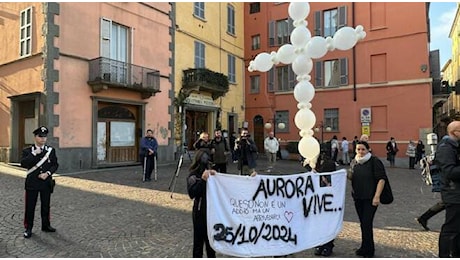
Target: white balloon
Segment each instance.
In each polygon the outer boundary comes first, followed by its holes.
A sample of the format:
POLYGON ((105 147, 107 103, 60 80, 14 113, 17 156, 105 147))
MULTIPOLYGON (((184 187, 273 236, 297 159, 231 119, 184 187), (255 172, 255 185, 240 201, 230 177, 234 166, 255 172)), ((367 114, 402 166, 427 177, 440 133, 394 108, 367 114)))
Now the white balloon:
POLYGON ((315 59, 323 57, 327 52, 327 43, 325 38, 319 36, 315 36, 310 39, 306 46, 307 52, 307 53, 310 57, 315 59))
POLYGON ((285 44, 279 48, 277 55, 277 60, 278 60, 282 63, 287 64, 291 64, 295 58, 296 57, 295 50, 294 46, 293 46, 290 44, 285 44))
POLYGON ((296 85, 294 89, 294 96, 296 100, 300 103, 301 102, 310 102, 314 97, 315 93, 315 89, 313 85, 308 81, 301 81, 296 84, 296 85))
POLYGON ((309 109, 305 108, 298 110, 298 111, 295 116, 294 121, 296 125, 299 129, 312 129, 316 122, 316 118, 315 114, 309 109))
POLYGON ((355 30, 351 27, 343 27, 340 29, 334 34, 333 39, 335 48, 341 50, 347 50, 353 48, 353 47, 356 43, 358 39, 355 30))
POLYGON ((297 75, 301 75, 308 74, 310 73, 313 67, 313 63, 311 58, 306 55, 298 55, 294 60, 292 64, 292 68, 293 72, 297 75))
POLYGON ((300 47, 304 47, 306 44, 311 38, 311 34, 307 27, 296 27, 292 32, 290 36, 290 40, 292 45, 297 48, 300 47))
POLYGON ((255 69, 256 69, 259 71, 264 72, 268 71, 272 68, 273 64, 273 63, 271 60, 271 55, 267 53, 259 53, 254 60, 255 69))
POLYGON ((310 11, 310 8, 309 3, 305 2, 291 2, 288 8, 288 13, 290 17, 294 20, 300 20, 305 19, 308 15, 310 11))
POLYGON ((320 151, 320 146, 318 142, 314 137, 310 136, 305 136, 299 141, 298 148, 298 149, 301 155, 305 158, 309 158, 310 161, 319 155, 320 151))

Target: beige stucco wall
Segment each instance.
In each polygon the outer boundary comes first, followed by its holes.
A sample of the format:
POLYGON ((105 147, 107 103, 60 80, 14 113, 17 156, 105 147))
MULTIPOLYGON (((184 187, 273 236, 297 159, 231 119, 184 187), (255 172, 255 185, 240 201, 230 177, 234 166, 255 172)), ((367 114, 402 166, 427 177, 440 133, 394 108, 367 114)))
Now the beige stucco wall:
POLYGON ((232 107, 238 115, 238 126, 244 119, 244 110, 241 108, 244 104, 244 63, 243 59, 244 53, 244 30, 243 18, 244 6, 242 2, 235 2, 229 3, 234 7, 235 13, 235 36, 227 34, 227 2, 205 2, 205 20, 194 17, 193 12, 193 2, 176 2, 176 23, 179 26, 176 30, 175 42, 176 58, 175 57, 176 68, 175 79, 176 83, 175 90, 176 94, 180 90, 183 74, 183 70, 195 67, 194 62, 194 41, 200 41, 206 45, 205 50, 205 64, 207 69, 228 75, 228 54, 233 54, 236 58, 236 84, 230 84, 229 91, 225 96, 215 100, 215 103, 221 107, 222 111, 220 120, 224 129, 228 129, 227 120, 228 113, 232 111, 232 107))
POLYGON ((0 147, 10 146, 11 124, 10 114, 11 104, 8 97, 11 96, 38 91, 43 91, 43 84, 41 80, 42 62, 41 52, 43 45, 43 40, 41 26, 44 20, 42 12, 42 3, 17 2, 5 3, 0 3, 0 122, 2 122, 2 127, 0 127, 0 147), (32 17, 33 24, 32 29, 32 36, 31 55, 20 59, 20 12, 25 9, 33 6, 32 17))
MULTIPOLYGON (((88 60, 100 57, 100 18, 104 17, 133 29, 132 39, 133 45, 131 63, 135 65, 158 70, 164 76, 168 76, 171 72, 169 65, 169 44, 170 40, 169 33, 170 22, 167 15, 160 15, 154 10, 138 3, 61 3, 61 13, 56 20, 60 27, 60 37, 56 39, 56 45, 60 48, 61 57, 55 64, 55 69, 59 70, 60 76, 59 82, 55 84, 55 90, 59 92, 59 104, 55 107, 56 113, 60 115, 60 127, 55 134, 60 137, 61 147, 86 147, 91 146, 92 108, 92 101, 91 96, 105 97, 140 102, 146 102, 146 121, 145 128, 158 128, 156 135, 160 145, 167 145, 170 130, 166 136, 160 134, 159 128, 167 129, 171 117, 168 111, 170 100, 167 94, 172 84, 165 78, 161 79, 161 92, 147 99, 140 99, 140 93, 118 89, 105 90, 93 94, 91 87, 86 83, 89 78, 88 60)), ((168 13, 169 3, 154 3, 155 7, 168 13)))

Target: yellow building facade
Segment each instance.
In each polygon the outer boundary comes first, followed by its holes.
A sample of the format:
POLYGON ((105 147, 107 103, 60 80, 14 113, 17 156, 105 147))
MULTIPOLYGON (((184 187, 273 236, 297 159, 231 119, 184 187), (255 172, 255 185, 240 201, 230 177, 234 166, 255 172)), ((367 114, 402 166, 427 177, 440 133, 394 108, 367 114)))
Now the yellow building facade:
POLYGON ((244 29, 243 18, 244 6, 242 2, 175 2, 173 6, 175 28, 173 32, 174 58, 174 82, 176 118, 175 131, 175 139, 178 146, 183 142, 188 149, 193 149, 193 143, 198 139, 201 132, 209 132, 212 139, 215 128, 230 133, 237 130, 243 125, 244 117, 244 74, 245 70, 243 58, 244 54, 244 29))

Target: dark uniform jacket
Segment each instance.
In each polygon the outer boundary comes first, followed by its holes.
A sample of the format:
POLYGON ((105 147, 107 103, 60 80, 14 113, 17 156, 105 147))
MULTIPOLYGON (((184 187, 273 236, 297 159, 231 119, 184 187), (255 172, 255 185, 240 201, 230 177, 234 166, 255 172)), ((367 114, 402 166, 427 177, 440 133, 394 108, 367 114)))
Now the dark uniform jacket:
MULTIPOLYGON (((55 173, 58 168, 58 163, 56 155, 55 149, 53 148, 47 160, 39 167, 31 173, 27 175, 25 183, 25 189, 30 190, 40 190, 49 189, 51 185, 51 181, 52 177, 50 175, 47 179, 43 180, 38 177, 39 173, 44 173, 48 171, 52 174, 55 173)), ((32 153, 32 147, 36 147, 34 144, 33 146, 26 148, 22 151, 21 167, 28 169, 30 169, 36 165, 46 154, 51 147, 47 145, 44 146, 44 150, 39 154, 35 156, 32 153)))
POLYGON ((459 145, 457 141, 449 137, 447 138, 443 138, 437 147, 435 158, 435 164, 440 168, 441 176, 441 191, 442 199, 444 203, 455 204, 460 204, 460 163, 458 149, 459 145))

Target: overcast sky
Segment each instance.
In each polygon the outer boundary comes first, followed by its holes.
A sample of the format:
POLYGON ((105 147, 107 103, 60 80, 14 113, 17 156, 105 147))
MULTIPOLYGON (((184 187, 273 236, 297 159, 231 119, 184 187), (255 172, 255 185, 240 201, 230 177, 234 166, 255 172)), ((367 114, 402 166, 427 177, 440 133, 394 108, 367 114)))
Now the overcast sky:
POLYGON ((430 49, 433 50, 439 49, 440 55, 440 63, 441 69, 451 57, 452 54, 451 49, 452 40, 449 37, 450 30, 452 26, 453 20, 455 16, 457 8, 457 2, 431 2, 430 7, 429 15, 430 19, 430 26, 431 36, 430 49))

